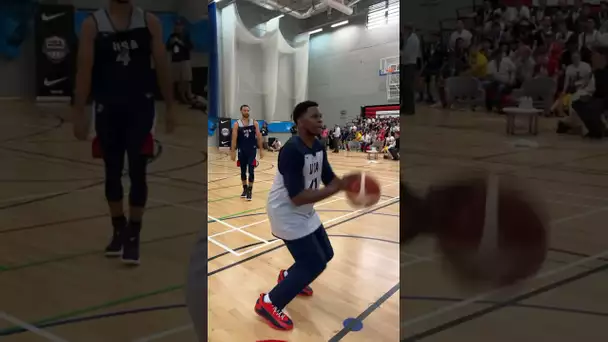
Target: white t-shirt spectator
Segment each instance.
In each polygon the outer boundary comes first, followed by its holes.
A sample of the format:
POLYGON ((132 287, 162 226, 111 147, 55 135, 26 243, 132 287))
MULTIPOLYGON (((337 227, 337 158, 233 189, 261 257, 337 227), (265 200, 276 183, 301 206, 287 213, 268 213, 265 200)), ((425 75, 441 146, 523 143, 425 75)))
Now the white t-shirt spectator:
POLYGON ((564 92, 568 91, 569 86, 573 85, 577 91, 578 90, 586 86, 591 76, 592 72, 591 66, 587 63, 581 61, 578 65, 570 64, 572 65, 567 66, 565 73, 564 88, 564 92))
POLYGON ((401 59, 404 65, 411 65, 417 63, 417 59, 421 56, 420 51, 420 41, 418 37, 415 33, 411 33, 409 37, 406 39, 403 50, 401 52, 401 59))
POLYGON ((591 49, 594 46, 599 43, 600 39, 600 35, 599 31, 595 30, 593 32, 589 33, 583 32, 579 34, 579 49, 583 48, 583 43, 587 48, 591 49))
POLYGON ((340 127, 336 126, 334 130, 334 132, 333 136, 336 138, 340 138, 341 134, 341 132, 340 127))
POLYGON ((492 77, 496 80, 502 83, 507 84, 511 84, 514 82, 514 78, 516 71, 516 67, 510 58, 505 56, 500 59, 493 60, 488 63, 487 68, 487 74, 492 77))
POLYGON ((450 37, 449 45, 452 50, 453 48, 454 50, 457 39, 462 38, 465 44, 464 45, 465 47, 469 47, 473 36, 470 31, 464 29, 460 31, 457 30, 452 33, 450 37))
POLYGON ((526 6, 522 6, 519 10, 515 7, 508 7, 505 13, 505 19, 509 22, 514 22, 518 21, 522 19, 530 19, 531 14, 529 8, 526 6))

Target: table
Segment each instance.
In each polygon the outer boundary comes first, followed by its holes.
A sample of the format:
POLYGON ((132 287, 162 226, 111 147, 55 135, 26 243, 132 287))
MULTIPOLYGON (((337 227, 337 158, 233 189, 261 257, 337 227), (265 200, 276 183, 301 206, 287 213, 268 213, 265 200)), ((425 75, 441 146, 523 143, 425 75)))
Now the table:
POLYGON ((530 134, 537 135, 538 133, 538 118, 539 114, 543 112, 543 110, 534 108, 507 107, 503 108, 503 109, 507 116, 506 131, 508 135, 515 135, 515 120, 518 115, 523 116, 528 116, 528 131, 530 134))
POLYGON ((365 152, 367 152, 367 159, 369 160, 373 159, 377 160, 378 158, 379 151, 375 150, 370 150, 365 152))

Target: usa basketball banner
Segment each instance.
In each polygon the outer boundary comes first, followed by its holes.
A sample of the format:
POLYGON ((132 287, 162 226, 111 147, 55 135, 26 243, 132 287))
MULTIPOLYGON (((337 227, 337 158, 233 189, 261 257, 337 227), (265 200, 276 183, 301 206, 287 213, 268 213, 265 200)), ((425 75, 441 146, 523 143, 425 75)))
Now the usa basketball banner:
POLYGON ((39 4, 35 22, 36 46, 36 66, 37 100, 69 100, 73 92, 73 77, 75 65, 75 41, 74 18, 75 8, 70 5, 49 5, 39 4))
POLYGON ((218 144, 220 150, 226 150, 230 148, 231 144, 231 124, 232 120, 229 118, 223 117, 218 119, 218 128, 219 146, 218 144))

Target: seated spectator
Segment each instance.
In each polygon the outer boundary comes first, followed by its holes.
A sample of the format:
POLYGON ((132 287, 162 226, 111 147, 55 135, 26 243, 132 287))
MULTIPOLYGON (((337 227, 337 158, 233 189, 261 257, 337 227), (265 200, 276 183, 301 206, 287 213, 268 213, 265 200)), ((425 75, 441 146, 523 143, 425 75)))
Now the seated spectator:
POLYGON ((485 55, 482 53, 479 45, 473 45, 470 49, 469 65, 469 69, 463 72, 463 75, 466 75, 481 79, 485 78, 487 74, 487 67, 488 61, 485 55))
POLYGON ((279 151, 282 145, 280 141, 281 140, 275 139, 273 143, 269 147, 269 151, 273 152, 278 151, 279 151))
POLYGON ((564 46, 566 46, 573 36, 573 32, 569 30, 565 22, 564 21, 560 21, 557 25, 556 41, 564 46))
POLYGON ((530 20, 530 9, 524 5, 522 0, 515 0, 515 6, 508 7, 505 14, 505 18, 507 22, 516 22, 522 19, 530 20))
POLYGON ((608 48, 604 47, 597 47, 593 50, 592 61, 594 69, 592 80, 589 87, 593 86, 593 90, 592 95, 581 96, 579 99, 573 100, 572 109, 580 118, 588 133, 584 136, 593 139, 602 139, 606 134, 606 128, 603 119, 603 115, 608 107, 608 65, 607 60, 608 52, 608 48))
POLYGON ((513 56, 512 60, 516 68, 516 72, 515 76, 516 80, 515 84, 518 87, 526 81, 534 76, 534 68, 536 63, 532 57, 532 51, 530 47, 526 45, 520 45, 517 52, 513 56))
POLYGON ((495 10, 493 7, 492 1, 488 0, 485 0, 482 7, 477 10, 476 17, 475 17, 477 26, 478 25, 483 25, 488 22, 491 21, 494 14, 495 10))
POLYGON ((463 48, 467 48, 470 46, 471 42, 473 36, 471 32, 465 28, 465 23, 461 20, 457 20, 457 29, 451 34, 449 42, 449 48, 453 50, 456 49, 456 44, 458 39, 463 39, 461 44, 463 48))
POLYGON ((590 20, 585 21, 583 27, 583 32, 580 33, 578 37, 578 47, 581 52, 581 57, 584 62, 591 63, 591 51, 597 44, 600 36, 599 32, 595 28, 595 23, 592 19, 588 19, 590 20))
POLYGON ((557 100, 553 107, 555 113, 559 116, 565 116, 570 111, 572 97, 576 99, 583 95, 585 95, 588 91, 587 87, 591 78, 592 72, 590 65, 581 61, 580 53, 576 51, 571 54, 572 63, 566 67, 563 85, 560 96, 557 100), (584 90, 583 94, 579 93, 584 90))
POLYGON ((502 49, 494 51, 488 63, 486 87, 486 110, 491 111, 495 108, 501 110, 501 97, 511 91, 511 89, 515 82, 516 67, 509 57, 505 55, 502 49))
POLYGON ((547 7, 547 0, 538 0, 538 6, 534 7, 531 11, 531 20, 533 23, 538 24, 546 17, 551 17, 552 15, 552 10, 547 7))

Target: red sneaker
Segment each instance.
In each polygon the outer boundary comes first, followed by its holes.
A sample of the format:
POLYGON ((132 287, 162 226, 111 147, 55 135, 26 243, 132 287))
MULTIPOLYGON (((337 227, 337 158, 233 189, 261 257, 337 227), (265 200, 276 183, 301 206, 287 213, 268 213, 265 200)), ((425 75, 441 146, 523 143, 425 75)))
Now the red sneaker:
MULTIPOLYGON (((311 296, 313 295, 313 291, 311 287, 310 286, 306 286, 302 291, 300 291, 299 295, 304 296, 311 296)), ((284 280, 285 276, 284 275, 285 270, 281 270, 278 277, 277 283, 279 283, 284 280)))
POLYGON ((262 293, 256 302, 255 307, 255 312, 266 321, 269 326, 275 329, 282 330, 289 330, 293 329, 293 322, 287 315, 270 303, 266 303, 264 300, 265 293, 262 293))

